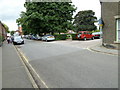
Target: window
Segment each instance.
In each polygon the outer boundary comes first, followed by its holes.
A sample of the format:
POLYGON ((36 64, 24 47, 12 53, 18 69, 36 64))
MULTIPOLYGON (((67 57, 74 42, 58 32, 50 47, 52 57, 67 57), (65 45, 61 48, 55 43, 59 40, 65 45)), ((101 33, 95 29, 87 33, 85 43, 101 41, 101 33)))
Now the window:
POLYGON ((117 24, 116 22, 117 28, 117 41, 120 41, 120 19, 117 19, 117 24))

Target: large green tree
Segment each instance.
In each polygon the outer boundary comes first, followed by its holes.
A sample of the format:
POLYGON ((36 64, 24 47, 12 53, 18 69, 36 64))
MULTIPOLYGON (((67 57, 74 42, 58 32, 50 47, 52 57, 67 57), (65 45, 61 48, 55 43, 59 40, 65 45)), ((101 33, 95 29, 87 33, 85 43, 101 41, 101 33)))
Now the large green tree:
POLYGON ((25 6, 26 10, 26 12, 22 12, 20 16, 21 17, 17 19, 17 23, 22 25, 23 29, 24 32, 37 34, 38 33, 51 33, 53 34, 55 32, 64 32, 69 29, 72 29, 73 27, 72 22, 73 18, 72 17, 73 13, 76 9, 73 4, 72 6, 70 2, 26 2, 24 6, 25 6))
POLYGON ((77 33, 79 31, 89 31, 96 30, 97 27, 96 27, 94 23, 97 21, 97 17, 94 16, 95 14, 96 13, 91 10, 87 10, 83 11, 79 11, 74 18, 75 19, 74 22, 73 22, 76 28, 77 33))

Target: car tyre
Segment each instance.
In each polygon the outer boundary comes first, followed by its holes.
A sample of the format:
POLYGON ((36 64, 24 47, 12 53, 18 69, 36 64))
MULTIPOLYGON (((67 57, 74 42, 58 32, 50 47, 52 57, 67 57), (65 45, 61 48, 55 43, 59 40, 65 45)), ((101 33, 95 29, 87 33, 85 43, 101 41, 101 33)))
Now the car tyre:
POLYGON ((13 41, 13 45, 16 45, 15 41, 14 43, 13 41))
POLYGON ((45 41, 48 42, 47 38, 45 41))
POLYGON ((84 37, 84 41, 86 41, 86 37, 84 37))
POLYGON ((24 41, 21 43, 24 44, 24 41))
POLYGON ((101 37, 98 38, 101 39, 101 37))
POLYGON ((94 37, 90 38, 93 40, 94 40, 94 37))

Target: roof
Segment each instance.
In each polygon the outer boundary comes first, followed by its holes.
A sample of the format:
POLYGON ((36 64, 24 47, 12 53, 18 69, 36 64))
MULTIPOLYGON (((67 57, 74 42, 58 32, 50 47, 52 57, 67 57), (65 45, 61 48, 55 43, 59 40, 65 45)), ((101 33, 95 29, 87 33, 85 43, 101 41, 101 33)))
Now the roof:
POLYGON ((120 2, 120 0, 100 0, 100 2, 120 2))

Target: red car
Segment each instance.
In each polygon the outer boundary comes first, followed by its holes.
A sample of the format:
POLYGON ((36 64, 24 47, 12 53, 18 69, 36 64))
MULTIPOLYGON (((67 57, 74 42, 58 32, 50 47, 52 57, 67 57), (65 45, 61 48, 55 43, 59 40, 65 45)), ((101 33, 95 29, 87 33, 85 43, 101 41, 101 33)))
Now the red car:
POLYGON ((90 39, 94 40, 94 35, 93 35, 88 31, 79 31, 77 35, 77 39, 83 39, 84 41, 88 39, 90 39))

